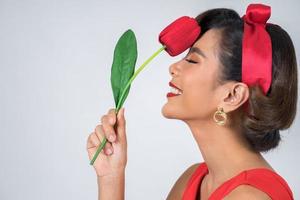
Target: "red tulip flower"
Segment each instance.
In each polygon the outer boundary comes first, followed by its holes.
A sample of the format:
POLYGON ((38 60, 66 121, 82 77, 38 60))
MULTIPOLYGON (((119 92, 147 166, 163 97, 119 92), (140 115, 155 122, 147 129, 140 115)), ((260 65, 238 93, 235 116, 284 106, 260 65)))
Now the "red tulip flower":
POLYGON ((196 20, 193 18, 186 16, 184 16, 179 18, 166 27, 159 35, 159 42, 166 46, 166 51, 170 54, 168 55, 174 56, 178 55, 183 52, 190 47, 191 47, 198 37, 200 35, 201 29, 196 20))

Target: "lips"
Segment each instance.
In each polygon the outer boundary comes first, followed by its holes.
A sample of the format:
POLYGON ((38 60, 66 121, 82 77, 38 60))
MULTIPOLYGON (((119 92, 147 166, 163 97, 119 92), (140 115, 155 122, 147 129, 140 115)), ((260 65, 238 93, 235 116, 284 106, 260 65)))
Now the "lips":
POLYGON ((172 91, 172 90, 171 88, 171 92, 167 93, 167 97, 172 97, 181 95, 183 93, 182 90, 175 85, 171 82, 169 82, 169 86, 174 90, 176 91, 172 91))
POLYGON ((183 91, 171 82, 169 82, 169 86, 173 87, 177 89, 182 92, 183 91))

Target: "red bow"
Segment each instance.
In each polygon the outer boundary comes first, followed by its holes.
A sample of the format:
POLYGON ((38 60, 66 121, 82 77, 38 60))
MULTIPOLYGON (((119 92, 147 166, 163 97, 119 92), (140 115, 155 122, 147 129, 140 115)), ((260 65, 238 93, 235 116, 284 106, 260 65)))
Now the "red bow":
POLYGON ((244 23, 243 46, 242 53, 242 81, 248 85, 255 85, 257 82, 262 88, 265 95, 270 87, 272 79, 272 48, 271 41, 270 37, 268 33, 265 29, 267 20, 268 20, 271 14, 271 7, 261 4, 250 4, 247 9, 246 13, 243 17, 244 23))

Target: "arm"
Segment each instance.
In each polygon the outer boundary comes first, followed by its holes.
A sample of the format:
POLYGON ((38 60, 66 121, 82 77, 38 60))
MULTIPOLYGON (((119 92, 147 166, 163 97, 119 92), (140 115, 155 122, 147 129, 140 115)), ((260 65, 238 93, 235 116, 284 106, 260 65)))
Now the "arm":
POLYGON ((101 200, 124 200, 124 195, 125 191, 124 186, 125 188, 125 173, 123 172, 119 174, 121 175, 110 177, 97 177, 98 185, 98 199, 101 200))

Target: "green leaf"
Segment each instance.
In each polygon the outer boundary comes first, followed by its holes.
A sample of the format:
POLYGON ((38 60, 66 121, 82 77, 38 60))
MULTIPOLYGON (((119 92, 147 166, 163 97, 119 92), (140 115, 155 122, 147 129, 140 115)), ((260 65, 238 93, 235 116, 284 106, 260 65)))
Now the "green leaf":
MULTIPOLYGON (((135 35, 133 31, 129 29, 120 37, 116 45, 114 52, 113 62, 111 70, 111 84, 113 92, 115 104, 117 108, 117 106, 123 91, 124 90, 127 83, 130 79, 134 73, 136 61, 137 59, 137 43, 135 35)), ((130 85, 126 91, 122 100, 122 105, 128 95, 130 89, 130 85)))

